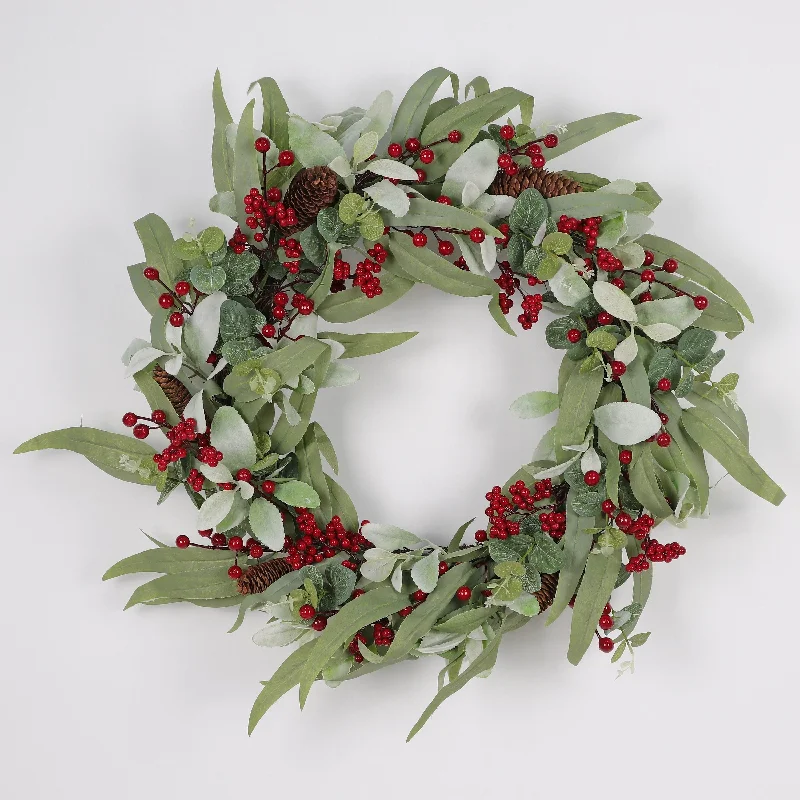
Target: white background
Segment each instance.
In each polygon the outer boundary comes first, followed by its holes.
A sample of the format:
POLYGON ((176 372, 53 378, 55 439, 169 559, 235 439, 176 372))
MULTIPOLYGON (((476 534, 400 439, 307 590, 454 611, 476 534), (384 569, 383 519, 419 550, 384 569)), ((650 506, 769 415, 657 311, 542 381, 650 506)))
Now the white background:
MULTIPOLYGON (((0 793, 9 798, 215 798, 237 796, 330 797, 671 797, 798 798, 797 737, 796 539, 798 446, 796 349, 797 273, 797 5, 786 3, 554 3, 156 2, 109 3, 3 3, 0 219, 3 223, 2 416, 3 523, 0 793), (421 72, 436 64, 535 93, 537 120, 566 121, 611 110, 639 113, 644 118, 557 161, 564 167, 651 182, 666 200, 656 213, 657 231, 705 255, 744 291, 759 324, 728 346, 727 368, 741 372, 740 402, 750 414, 753 452, 790 495, 777 510, 725 478, 712 495, 712 516, 676 533, 689 551, 678 563, 660 565, 642 629, 655 631, 638 656, 636 676, 618 679, 607 657, 592 649, 578 669, 565 662, 568 614, 546 632, 538 619, 504 642, 496 671, 447 702, 409 746, 404 736, 434 693, 438 659, 400 667, 332 690, 316 687, 302 715, 293 696, 283 698, 248 740, 245 726, 252 699, 284 655, 251 644, 256 618, 228 637, 232 611, 178 606, 121 610, 137 579, 99 580, 108 565, 149 545, 138 529, 169 540, 194 525, 188 501, 180 494, 158 509, 151 490, 115 482, 72 453, 8 456, 18 443, 42 431, 82 423, 119 431, 122 412, 143 406, 121 375, 119 356, 132 337, 146 335, 146 315, 129 289, 125 266, 142 260, 132 221, 153 210, 181 233, 192 216, 203 226, 218 220, 205 208, 213 189, 209 162, 212 74, 220 66, 230 108, 237 117, 250 81, 267 74, 278 79, 293 110, 312 118, 371 100, 384 87, 400 95, 421 72)), ((461 522, 483 511, 483 494, 527 460, 547 421, 516 422, 506 408, 523 391, 554 388, 558 356, 543 343, 544 324, 514 340, 499 332, 481 300, 462 300, 418 288, 390 309, 357 325, 362 330, 420 330, 420 336, 396 351, 359 362, 361 384, 326 394, 318 416, 338 447, 342 481, 364 517, 398 524, 445 542, 461 522)))

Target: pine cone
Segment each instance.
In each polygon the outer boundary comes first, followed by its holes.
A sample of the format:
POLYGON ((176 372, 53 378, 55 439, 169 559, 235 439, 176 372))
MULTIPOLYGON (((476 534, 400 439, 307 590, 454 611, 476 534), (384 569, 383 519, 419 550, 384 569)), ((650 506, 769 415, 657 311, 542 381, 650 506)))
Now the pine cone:
POLYGON ((247 568, 237 582, 238 592, 243 595, 261 593, 282 576, 294 570, 286 558, 280 558, 261 563, 247 568))
POLYGON ((541 581, 542 585, 540 590, 534 593, 538 601, 542 612, 549 608, 552 604, 555 596, 558 583, 558 573, 552 574, 541 574, 541 581))
POLYGON ((153 370, 153 378, 163 391, 178 415, 182 416, 185 409, 191 398, 191 394, 181 382, 174 376, 165 371, 161 366, 156 365, 153 370))
POLYGON ((321 210, 332 205, 336 201, 338 193, 338 179, 336 173, 327 166, 318 166, 300 170, 293 178, 283 198, 284 206, 293 208, 298 220, 297 225, 282 230, 285 234, 291 235, 306 228, 314 221, 321 210))
POLYGON ((489 188, 487 193, 496 195, 501 194, 517 198, 525 189, 532 188, 537 189, 546 199, 584 191, 582 185, 556 172, 549 172, 545 169, 538 169, 530 167, 520 168, 518 173, 512 176, 500 171, 489 188))

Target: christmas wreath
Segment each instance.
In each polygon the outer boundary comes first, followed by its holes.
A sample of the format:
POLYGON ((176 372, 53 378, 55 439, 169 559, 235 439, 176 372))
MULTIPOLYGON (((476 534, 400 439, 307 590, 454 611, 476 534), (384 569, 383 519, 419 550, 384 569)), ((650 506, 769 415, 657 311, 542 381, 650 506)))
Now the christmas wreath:
POLYGON ((260 646, 298 646, 262 688, 250 715, 250 731, 276 699, 298 685, 301 705, 318 679, 332 686, 404 660, 436 653, 444 659, 438 692, 408 736, 413 736, 442 702, 474 677, 489 674, 504 636, 547 610, 547 625, 572 608, 567 660, 577 665, 594 640, 625 671, 649 633, 634 632, 650 593, 654 567, 681 558, 686 548, 654 530, 707 514, 710 491, 706 452, 743 486, 777 505, 785 495, 750 456, 746 417, 736 401, 737 374, 712 377, 724 354, 717 335, 734 338, 753 317, 742 295, 709 263, 678 244, 648 233, 659 197, 650 184, 547 169, 547 162, 638 117, 612 112, 557 126, 532 124, 533 97, 512 87, 491 91, 484 77, 469 82, 460 98, 458 77, 441 67, 425 73, 408 91, 394 114, 391 94, 383 91, 366 110, 355 106, 312 123, 290 112, 274 79, 258 80, 264 116, 256 123, 253 98, 235 123, 223 97, 219 74, 214 77, 212 163, 216 192, 209 207, 237 223, 229 239, 219 226, 174 237, 165 221, 152 213, 135 222, 146 260, 128 268, 133 290, 152 318, 149 340, 135 339, 122 359, 151 411, 130 411, 121 418, 133 436, 80 426, 42 434, 16 450, 71 449, 116 478, 157 488, 160 502, 181 486, 197 508, 197 531, 120 561, 105 574, 162 573, 135 590, 127 606, 187 601, 204 607, 238 606, 237 629, 248 611, 261 610, 269 620, 253 639, 260 646), (407 341, 414 333, 341 333, 320 325, 355 321, 400 299, 418 282, 458 296, 488 298, 489 312, 505 334, 517 335, 507 317, 529 330, 545 308, 556 316, 546 327, 546 343, 564 352, 554 391, 536 390, 519 398, 511 408, 522 418, 559 414, 531 457, 508 482, 487 492, 486 523, 462 542, 473 520, 461 526, 445 546, 390 525, 360 521, 350 497, 332 476, 338 461, 330 439, 312 416, 319 391, 358 380, 349 359, 379 353, 407 341), (611 593, 630 580, 631 602, 611 608, 611 593), (522 123, 494 123, 517 109, 522 123), (433 99, 449 80, 453 95, 433 99))

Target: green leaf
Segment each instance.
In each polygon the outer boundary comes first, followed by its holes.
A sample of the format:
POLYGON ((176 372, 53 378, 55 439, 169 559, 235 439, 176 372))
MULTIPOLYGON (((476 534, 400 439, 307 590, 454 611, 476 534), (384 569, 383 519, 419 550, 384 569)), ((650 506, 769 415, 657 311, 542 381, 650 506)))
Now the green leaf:
POLYGON ((620 551, 616 550, 608 554, 590 554, 587 559, 585 571, 578 590, 573 612, 568 653, 568 659, 571 664, 577 665, 592 642, 599 617, 613 590, 618 574, 621 558, 620 551))
POLYGON ((504 238, 499 230, 488 224, 480 217, 466 210, 422 198, 415 198, 410 201, 408 213, 399 218, 390 215, 387 224, 394 227, 415 227, 419 226, 449 228, 455 228, 468 231, 476 227, 482 228, 487 237, 504 238))
POLYGON ((313 509, 319 506, 320 502, 319 496, 313 488, 304 482, 295 480, 289 481, 277 484, 274 496, 279 500, 287 505, 294 507, 313 509))
POLYGON ((156 451, 148 444, 132 437, 87 427, 75 427, 45 433, 28 440, 15 449, 14 454, 31 452, 46 449, 63 449, 81 454, 106 473, 121 480, 144 485, 154 485, 157 481, 159 474, 152 459, 156 451))
POLYGON ((262 130, 275 144, 280 150, 289 148, 288 123, 288 107, 278 85, 274 79, 266 77, 252 83, 248 90, 248 94, 256 84, 260 87, 263 101, 263 115, 262 130))
POLYGON ((622 641, 616 648, 611 658, 611 664, 616 663, 621 658, 625 651, 626 647, 626 642, 622 641))
POLYGON ((533 539, 529 536, 520 534, 520 535, 505 540, 495 539, 489 539, 488 546, 491 558, 497 563, 516 560, 522 557, 534 543, 533 539))
POLYGON ((568 340, 567 335, 568 331, 572 329, 576 329, 580 331, 585 331, 585 324, 583 321, 571 316, 565 316, 553 320, 546 326, 545 336, 547 344, 554 349, 572 349, 575 345, 568 340))
POLYGON ((681 424, 689 436, 701 447, 712 455, 728 472, 741 485, 775 505, 780 505, 786 494, 764 471, 750 454, 745 446, 725 424, 705 410, 696 407, 684 410, 681 419, 681 424))
POLYGON ((570 493, 570 502, 573 510, 578 516, 583 517, 591 518, 598 514, 602 503, 605 498, 599 492, 591 490, 577 488, 576 490, 570 493))
POLYGON ((198 237, 198 243, 204 253, 209 254, 213 253, 221 249, 225 244, 226 240, 224 232, 218 227, 213 226, 203 230, 198 237))
POLYGON ((644 645, 650 636, 650 632, 644 632, 633 635, 630 639, 630 642, 633 647, 638 647, 644 645))
POLYGON ((558 408, 559 404, 559 399, 558 394, 546 391, 537 391, 523 395, 515 400, 510 407, 511 412, 523 419, 529 419, 536 418, 547 415, 558 408))
POLYGON ((494 564, 494 571, 497 576, 504 579, 512 576, 521 577, 525 574, 526 570, 524 565, 517 561, 506 561, 494 564))
POLYGON ((636 322, 638 318, 636 308, 627 294, 616 286, 608 282, 597 281, 593 286, 593 295, 602 308, 613 316, 629 322, 636 322))
POLYGON ((157 573, 174 574, 216 569, 223 565, 227 568, 231 561, 231 552, 223 550, 208 550, 194 547, 186 549, 171 547, 158 547, 128 557, 118 562, 108 569, 102 577, 104 581, 128 574, 143 573, 157 573))
POLYGON ((255 701, 250 714, 248 726, 248 735, 250 735, 260 720, 276 701, 300 682, 300 671, 309 655, 316 645, 318 640, 313 640, 304 644, 285 659, 269 681, 264 682, 264 686, 255 701))
POLYGON ((414 285, 414 281, 403 278, 399 276, 388 273, 381 275, 381 285, 384 293, 373 298, 369 298, 361 292, 359 288, 354 287, 338 293, 329 295, 316 309, 319 316, 330 323, 342 323, 355 321, 384 308, 395 302, 405 295, 414 285))
POLYGON ((509 224, 512 231, 534 238, 549 215, 549 208, 546 200, 538 190, 530 188, 524 190, 517 198, 509 217, 509 224))
POLYGON ((567 607, 574 593, 583 574, 589 552, 592 546, 593 538, 585 533, 585 529, 593 524, 593 519, 580 519, 571 509, 568 503, 567 516, 567 528, 565 534, 562 538, 564 558, 564 562, 559 572, 559 579, 555 597, 546 624, 548 625, 555 621, 567 607))
POLYGON ((647 371, 647 375, 650 387, 655 390, 659 381, 664 378, 667 378, 676 385, 680 379, 680 364, 674 356, 672 349, 667 346, 656 351, 650 361, 647 371))
POLYGON ((503 332, 509 335, 516 337, 516 333, 509 323, 499 304, 499 293, 494 293, 490 299, 488 305, 491 316, 503 332))
MULTIPOLYGON (((688 295, 657 300, 640 304, 637 309, 638 323, 647 332, 649 327, 658 324, 669 324, 680 331, 697 321, 702 313, 694 305, 694 301, 688 295)), ((673 338, 670 336, 665 336, 664 339, 673 338)))
POLYGON ((616 112, 610 112, 585 118, 569 123, 566 132, 559 135, 559 144, 554 148, 547 149, 547 158, 549 162, 558 156, 570 151, 583 144, 615 129, 640 119, 637 115, 627 114, 616 112))
POLYGON ((453 93, 456 98, 458 94, 458 79, 457 75, 442 67, 436 67, 423 74, 409 89, 398 107, 394 120, 391 133, 391 142, 403 143, 407 138, 418 137, 422 129, 425 118, 434 96, 444 81, 449 77, 452 83, 453 93))
POLYGON ((556 218, 564 214, 581 219, 593 216, 610 216, 628 212, 646 214, 648 210, 647 204, 638 197, 610 192, 582 192, 555 197, 548 199, 549 216, 556 218))
POLYGON ((258 154, 254 148, 255 136, 253 121, 254 100, 251 100, 244 109, 237 130, 234 152, 235 156, 233 169, 234 183, 233 189, 236 195, 237 221, 241 230, 252 240, 252 233, 246 223, 246 218, 250 215, 245 211, 244 202, 244 197, 249 194, 250 189, 259 186, 258 154))
POLYGON ((588 347, 596 348, 605 351, 610 351, 614 350, 618 343, 617 339, 612 333, 602 328, 597 328, 588 335, 586 339, 586 343, 588 347))
POLYGON ((687 394, 686 399, 695 406, 715 416, 729 428, 741 440, 745 447, 749 447, 749 433, 747 420, 743 411, 732 403, 729 399, 715 391, 710 385, 698 382, 694 386, 693 390, 687 394))
POLYGON ((560 546, 553 541, 548 534, 538 530, 535 534, 536 546, 528 557, 530 564, 534 566, 539 572, 546 574, 550 574, 558 572, 564 562, 564 553, 560 546))
POLYGON ((446 138, 450 130, 459 130, 463 136, 457 145, 446 141, 442 144, 433 146, 436 157, 434 162, 426 167, 429 181, 433 181, 444 175, 449 167, 471 144, 485 125, 507 114, 519 105, 522 111, 532 106, 532 98, 527 94, 513 88, 505 87, 466 101, 445 112, 425 126, 419 138, 424 142, 435 142, 446 138))
POLYGON ((361 218, 359 222, 359 229, 361 234, 365 241, 376 241, 384 234, 385 226, 383 218, 378 211, 373 211, 361 218))
POLYGON ((463 610, 456 613, 445 620, 435 625, 433 630, 449 633, 460 634, 467 634, 479 627, 486 621, 497 613, 497 609, 493 607, 478 607, 463 610))
POLYGON ((497 653, 503 633, 498 633, 485 647, 469 667, 438 692, 409 733, 406 741, 410 741, 419 731, 442 703, 465 685, 468 681, 493 667, 497 657, 497 653))
POLYGON ((490 278, 464 271, 428 249, 414 247, 409 238, 404 234, 393 232, 390 237, 392 253, 402 270, 416 281, 430 285, 442 291, 460 296, 471 297, 495 294, 496 286, 490 278))
POLYGON ((169 286, 173 286, 179 280, 183 267, 183 263, 174 250, 174 239, 168 225, 162 218, 155 214, 148 214, 133 223, 143 247, 147 266, 154 267, 159 270, 161 280, 169 286))
POLYGON ((571 237, 568 233, 554 232, 546 235, 543 240, 541 245, 544 250, 559 256, 565 255, 572 250, 573 242, 571 237))
POLYGON ((474 522, 475 518, 474 518, 461 525, 451 539, 447 550, 454 550, 458 548, 465 533, 469 526, 474 522))
POLYGON ((658 520, 665 519, 672 516, 672 509, 665 499, 663 488, 658 479, 653 458, 651 451, 647 448, 629 470, 630 485, 637 500, 658 520))
POLYGON ((744 299, 735 287, 728 281, 712 266, 696 254, 667 239, 648 234, 643 236, 638 240, 640 244, 655 255, 657 262, 662 262, 668 258, 675 258, 679 263, 678 272, 685 277, 705 287, 720 297, 751 322, 753 321, 752 313, 744 299))
POLYGON ((173 407, 160 385, 153 378, 153 369, 149 367, 134 374, 134 380, 144 396, 145 396, 152 411, 158 409, 164 411, 166 415, 168 424, 175 425, 180 422, 180 418, 173 407))
POLYGON ((354 145, 353 152, 353 162, 357 164, 364 161, 374 154, 378 144, 379 138, 378 134, 374 131, 368 131, 361 135, 354 145))
POLYGON ((716 341, 716 335, 711 331, 695 328, 690 328, 683 333, 678 341, 677 349, 677 353, 690 364, 696 364, 704 359, 712 350, 716 341))
POLYGON ((190 273, 190 280, 193 286, 200 292, 204 294, 211 294, 223 287, 227 279, 227 275, 223 267, 219 266, 208 266, 202 263, 192 266, 190 273))
POLYGON ((300 698, 301 709, 305 704, 311 687, 319 674, 339 648, 353 637, 361 628, 383 617, 397 612, 408 604, 408 596, 399 594, 389 587, 379 586, 345 604, 339 612, 328 620, 328 624, 299 668, 300 698))
POLYGON ((197 241, 193 239, 178 238, 173 245, 175 252, 180 259, 186 261, 190 261, 201 256, 202 252, 197 241))
POLYGON ((275 505, 265 498, 256 497, 251 503, 249 513, 249 521, 254 537, 270 549, 276 552, 282 550, 284 539, 284 528, 280 510, 275 505))
POLYGON ((223 463, 234 475, 240 468, 250 468, 257 461, 257 451, 251 430, 247 424, 236 409, 230 406, 223 406, 217 410, 212 421, 210 433, 212 445, 223 453, 223 463))
POLYGON ((347 224, 342 221, 336 207, 329 207, 319 212, 316 223, 318 231, 328 243, 336 243, 345 246, 349 246, 355 243, 360 235, 358 227, 353 224, 347 224))
POLYGON ((141 603, 147 603, 184 600, 189 601, 216 600, 239 597, 236 582, 231 580, 227 573, 227 566, 217 566, 216 568, 165 575, 145 583, 134 591, 127 603, 125 609, 141 603))
POLYGON ((289 145, 299 162, 305 167, 326 166, 337 158, 346 158, 346 154, 340 143, 331 135, 323 131, 315 125, 297 116, 290 116, 288 122, 289 145))
POLYGON ((573 372, 568 381, 563 395, 555 430, 556 454, 565 445, 577 445, 583 442, 586 430, 591 421, 593 411, 603 384, 603 370, 594 370, 587 373, 573 372))
POLYGON ((316 225, 312 224, 307 227, 297 235, 297 239, 302 247, 303 253, 308 260, 317 267, 323 266, 326 262, 328 257, 328 250, 326 242, 319 232, 316 225))
POLYGON ((331 499, 331 505, 332 509, 340 518, 345 529, 349 531, 354 531, 358 530, 359 524, 359 518, 353 503, 349 496, 346 492, 331 476, 326 474, 325 477, 331 499))
POLYGON ((215 121, 212 143, 212 166, 215 188, 218 193, 233 191, 233 153, 227 141, 227 128, 233 121, 223 95, 219 70, 216 70, 214 78, 212 92, 212 99, 215 121))
POLYGON ((660 418, 652 409, 634 402, 610 402, 594 410, 594 421, 600 431, 614 444, 631 445, 644 441, 659 431, 661 426, 660 418))

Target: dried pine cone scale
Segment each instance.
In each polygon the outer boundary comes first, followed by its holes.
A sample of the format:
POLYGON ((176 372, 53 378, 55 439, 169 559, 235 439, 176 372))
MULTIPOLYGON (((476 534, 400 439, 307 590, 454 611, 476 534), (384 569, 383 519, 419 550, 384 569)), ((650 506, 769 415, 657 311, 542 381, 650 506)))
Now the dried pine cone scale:
POLYGON ((191 394, 183 384, 174 376, 169 373, 160 366, 156 365, 153 370, 153 378, 160 387, 178 415, 182 416, 186 407, 191 399, 191 394))
POLYGON ((584 191, 581 184, 557 172, 551 172, 542 168, 525 167, 520 169, 515 175, 509 175, 504 172, 500 171, 488 190, 489 194, 517 197, 526 189, 533 188, 538 190, 546 199, 584 191))
POLYGON ((282 576, 294 570, 286 558, 278 558, 255 565, 247 568, 237 582, 237 589, 240 594, 244 595, 261 593, 282 576))
POLYGON ((558 584, 558 573, 552 574, 541 574, 541 589, 534 593, 539 603, 542 612, 552 605, 556 592, 558 584))
POLYGON ((297 219, 297 224, 283 230, 284 234, 291 235, 304 229, 313 223, 320 211, 334 204, 338 195, 338 178, 335 172, 325 165, 303 169, 295 175, 284 195, 283 202, 286 207, 294 209, 297 219))

